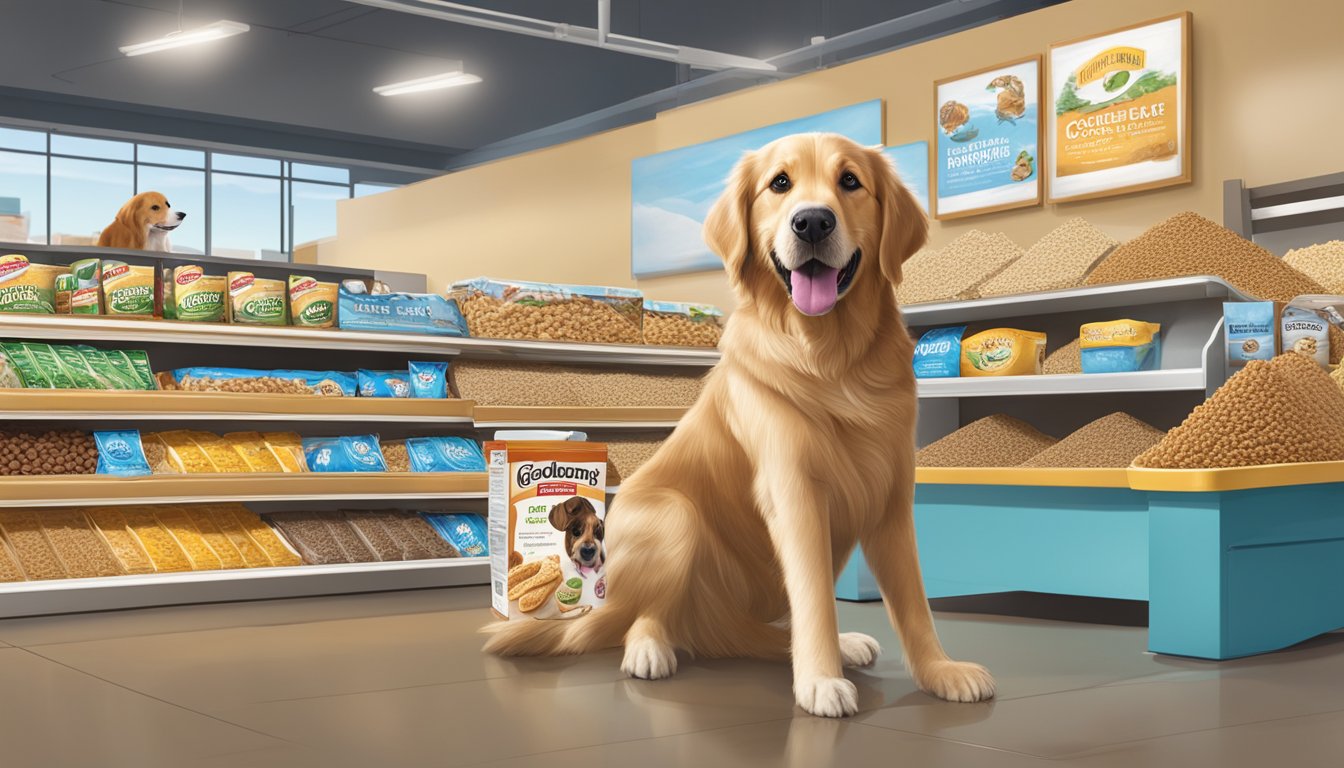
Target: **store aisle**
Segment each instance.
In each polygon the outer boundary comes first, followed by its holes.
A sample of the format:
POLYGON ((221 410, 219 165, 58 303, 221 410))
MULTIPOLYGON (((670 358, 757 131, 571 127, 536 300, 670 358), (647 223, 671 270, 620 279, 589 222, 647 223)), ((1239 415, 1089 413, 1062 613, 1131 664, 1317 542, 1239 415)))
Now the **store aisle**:
POLYGON ((904 669, 879 604, 841 604, 841 626, 877 635, 886 653, 874 670, 850 674, 859 687, 862 714, 848 721, 823 721, 794 711, 786 667, 765 663, 685 660, 675 679, 654 683, 623 679, 615 651, 582 658, 509 662, 482 656, 474 629, 487 619, 484 588, 458 589, 151 610, 0 621, 0 747, 6 768, 34 766, 443 766, 447 765, 572 766, 823 766, 827 765, 1000 766, 1267 765, 1291 749, 1296 765, 1334 765, 1344 741, 1344 634, 1330 635, 1284 653, 1220 664, 1145 655, 1143 628, 941 612, 938 626, 949 650, 989 665, 999 679, 1001 697, 985 705, 949 705, 917 693, 904 669))

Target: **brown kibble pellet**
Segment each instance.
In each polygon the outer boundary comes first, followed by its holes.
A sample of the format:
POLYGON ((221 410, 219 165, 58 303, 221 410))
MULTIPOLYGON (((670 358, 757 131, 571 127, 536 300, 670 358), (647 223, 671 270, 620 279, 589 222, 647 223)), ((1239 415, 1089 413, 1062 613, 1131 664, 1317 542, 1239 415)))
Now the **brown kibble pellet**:
POLYGON ((954 240, 941 250, 927 250, 914 254, 902 267, 902 280, 897 293, 899 303, 904 305, 978 297, 978 288, 1025 254, 1023 250, 1003 233, 987 233, 977 230, 970 230, 954 240))
POLYGON ((1188 469, 1249 466, 1271 464, 1344 460, 1344 391, 1309 357, 1289 352, 1268 361, 1252 361, 1225 382, 1208 400, 1194 409, 1181 425, 1171 430, 1161 442, 1135 459, 1135 465, 1143 467, 1188 469))
POLYGON ((1130 466, 1135 458, 1158 443, 1165 436, 1162 431, 1123 412, 1117 412, 1087 424, 1025 462, 1020 466, 1046 468, 1122 468, 1130 466))
POLYGON ((489 338, 546 340, 599 343, 641 344, 642 338, 642 304, 639 299, 621 300, 614 304, 579 295, 549 298, 544 302, 528 296, 525 300, 499 299, 480 291, 470 290, 456 298, 472 337, 489 338))
POLYGON ((354 526, 348 521, 343 513, 337 512, 318 512, 317 516, 326 524, 332 535, 345 554, 345 562, 375 562, 379 560, 375 552, 367 545, 354 526))
POLYGON ((404 440, 393 440, 384 442, 380 441, 380 448, 383 455, 388 472, 411 472, 409 456, 404 440))
POLYGON ((1262 300, 1289 301, 1298 295, 1326 293, 1324 287, 1265 249, 1195 213, 1185 212, 1174 216, 1151 228, 1138 237, 1118 247, 1089 274, 1084 283, 1095 285, 1187 276, 1210 275, 1221 277, 1244 294, 1262 300))
POLYGON ((404 560, 417 560, 428 559, 436 556, 420 542, 419 538, 410 531, 402 522, 403 518, 410 513, 397 510, 377 510, 359 513, 380 523, 404 553, 404 560))
POLYGON ((383 523, 366 513, 359 511, 345 511, 344 515, 348 521, 357 531, 381 561, 400 561, 408 559, 406 551, 388 531, 383 523))
POLYGON ((1290 250, 1283 257, 1285 263, 1323 285, 1328 294, 1344 294, 1344 241, 1332 240, 1331 241, 1302 248, 1290 250))
POLYGON ((915 465, 925 467, 1009 467, 1018 466, 1057 442, 1054 438, 1047 436, 1021 420, 1004 415, 994 415, 977 420, 930 444, 917 452, 915 465))
POLYGON ((1042 365, 1042 373, 1055 375, 1066 374, 1081 374, 1080 340, 1076 337, 1071 342, 1049 354, 1042 365))
POLYGON ((1057 227, 1031 247, 1023 256, 986 281, 977 291, 983 297, 1055 290, 1078 286, 1097 263, 1119 243, 1082 218, 1078 216, 1057 227))
POLYGON ((461 396, 486 406, 617 407, 689 407, 696 401, 703 386, 703 369, 650 373, 593 367, 473 360, 455 361, 449 370, 454 386, 461 396))
POLYGON ((96 468, 97 449, 91 434, 66 430, 37 433, 22 431, 0 430, 0 476, 42 476, 72 474, 92 474, 96 468))
POLYGON ((695 318, 676 312, 658 312, 646 309, 644 313, 643 328, 643 339, 645 344, 667 346, 716 347, 722 334, 722 317, 711 315, 695 318))

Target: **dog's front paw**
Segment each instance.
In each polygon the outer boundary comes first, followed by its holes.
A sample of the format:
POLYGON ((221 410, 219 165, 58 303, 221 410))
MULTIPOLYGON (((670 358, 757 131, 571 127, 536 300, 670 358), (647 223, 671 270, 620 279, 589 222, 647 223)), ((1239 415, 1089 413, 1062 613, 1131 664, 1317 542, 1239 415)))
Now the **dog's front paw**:
POLYGON ((915 672, 915 681, 921 690, 948 701, 966 703, 988 700, 994 696, 996 688, 995 681, 988 670, 979 664, 946 660, 930 662, 915 672))
POLYGON ((814 678, 795 682, 795 695, 797 704, 810 714, 823 717, 845 717, 857 713, 857 689, 853 683, 842 677, 836 678, 814 678))
POLYGON ((881 648, 878 642, 872 637, 862 633, 851 632, 839 634, 839 643, 843 664, 847 667, 870 667, 876 662, 881 652, 881 648))
POLYGON ((677 661, 674 648, 653 638, 645 636, 630 639, 627 643, 621 668, 623 672, 635 678, 651 680, 667 678, 677 672, 677 661))

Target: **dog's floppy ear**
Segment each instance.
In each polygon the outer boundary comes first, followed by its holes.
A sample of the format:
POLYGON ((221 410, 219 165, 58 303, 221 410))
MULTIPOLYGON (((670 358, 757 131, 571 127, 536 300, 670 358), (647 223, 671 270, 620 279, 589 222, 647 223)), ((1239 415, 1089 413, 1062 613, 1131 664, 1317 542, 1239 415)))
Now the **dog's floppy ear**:
POLYGON ((554 505, 549 515, 549 522, 556 529, 562 531, 567 529, 572 518, 578 513, 580 506, 577 502, 582 500, 578 497, 574 497, 562 502, 554 505))
POLYGON ((733 282, 740 282, 744 276, 749 257, 750 226, 748 213, 754 196, 756 165, 756 153, 747 153, 739 161, 730 173, 725 190, 710 210, 703 228, 703 237, 706 243, 724 262, 726 271, 733 282))
POLYGON ((879 150, 870 150, 874 175, 878 180, 875 185, 879 191, 882 214, 882 228, 880 244, 879 263, 884 277, 895 287, 901 282, 901 265, 926 243, 928 228, 927 219, 914 197, 900 180, 892 161, 879 150))
POLYGON ((141 197, 137 195, 128 200, 120 209, 116 215, 115 220, 124 225, 133 228, 137 225, 136 216, 140 207, 140 203, 141 197))

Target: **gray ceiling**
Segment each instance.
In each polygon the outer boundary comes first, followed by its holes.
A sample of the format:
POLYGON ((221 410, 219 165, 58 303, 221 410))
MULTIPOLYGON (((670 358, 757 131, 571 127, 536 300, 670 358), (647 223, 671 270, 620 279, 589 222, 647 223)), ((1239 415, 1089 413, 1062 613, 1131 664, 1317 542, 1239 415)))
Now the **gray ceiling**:
MULTIPOLYGON (((123 109, 157 109, 342 133, 388 143, 402 142, 456 151, 473 150, 675 85, 679 74, 673 64, 564 43, 471 27, 333 0, 184 0, 185 27, 225 18, 253 25, 249 33, 205 46, 133 58, 121 56, 116 47, 153 38, 176 29, 178 0, 0 0, 0 88, 120 103, 123 109), (458 58, 484 83, 405 98, 382 98, 371 91, 373 86, 436 73, 458 58)), ((940 0, 613 0, 613 32, 756 57, 766 57, 803 47, 814 34, 830 37, 940 4, 940 0)), ((596 0, 465 0, 483 8, 596 27, 596 0)))

